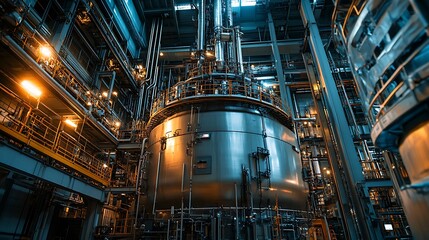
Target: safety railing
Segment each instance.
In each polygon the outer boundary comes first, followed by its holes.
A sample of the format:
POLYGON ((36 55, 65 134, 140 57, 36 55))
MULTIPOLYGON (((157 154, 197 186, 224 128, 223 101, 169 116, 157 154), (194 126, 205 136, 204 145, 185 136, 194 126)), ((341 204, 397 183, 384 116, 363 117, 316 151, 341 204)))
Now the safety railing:
MULTIPOLYGON (((344 38, 348 39, 348 47, 351 63, 355 72, 355 76, 365 106, 369 117, 372 123, 379 121, 400 102, 405 99, 409 102, 418 102, 422 99, 413 99, 408 93, 412 92, 419 88, 425 88, 424 83, 429 75, 427 69, 429 65, 425 60, 428 53, 429 40, 426 34, 428 27, 428 17, 422 10, 423 5, 416 4, 412 1, 400 1, 396 0, 384 1, 365 1, 365 5, 355 0, 344 22, 343 30, 352 12, 356 14, 354 24, 350 25, 351 30, 346 32, 344 38), (357 10, 357 5, 361 7, 357 10)), ((404 113, 405 108, 401 110, 384 120, 384 128, 394 119, 399 117, 400 112, 404 113)), ((407 103, 407 111, 414 105, 407 103)), ((417 90, 422 92, 426 90, 417 90)))
POLYGON ((152 115, 166 107, 170 104, 186 99, 202 97, 240 97, 266 104, 283 111, 289 114, 289 111, 282 102, 280 97, 274 93, 274 89, 272 88, 265 87, 253 82, 240 80, 222 80, 214 78, 209 78, 206 80, 197 79, 178 83, 172 87, 160 93, 157 99, 153 103, 151 111, 152 115))
MULTIPOLYGON (((28 56, 31 56, 36 63, 51 77, 64 88, 64 90, 73 96, 79 104, 86 107, 93 116, 99 120, 100 124, 104 125, 113 135, 117 136, 117 129, 113 123, 121 121, 114 110, 110 101, 102 96, 102 92, 98 90, 94 91, 85 84, 85 77, 83 77, 89 73, 83 74, 73 69, 70 62, 72 58, 70 53, 66 60, 63 58, 53 49, 49 47, 52 52, 50 56, 43 56, 40 52, 40 47, 49 46, 44 38, 37 30, 33 28, 25 21, 20 27, 15 29, 10 36, 5 37, 2 41, 12 41, 17 43, 28 56), (109 125, 104 120, 108 120, 109 125)), ((68 49, 63 49, 64 54, 70 51, 68 49)))
POLYGON ((111 173, 111 169, 105 161, 103 151, 79 133, 75 131, 68 132, 63 129, 67 127, 59 120, 61 116, 49 117, 39 109, 35 109, 28 103, 24 101, 4 86, 0 84, 0 130, 5 131, 24 143, 30 146, 34 143, 36 143, 37 150, 52 157, 62 163, 78 171, 82 170, 86 171, 86 175, 100 182, 105 183, 109 181, 111 173))
POLYGON ((388 170, 384 168, 383 163, 379 162, 371 161, 361 161, 362 168, 363 170, 362 172, 366 180, 385 179, 390 179, 390 176, 388 170))

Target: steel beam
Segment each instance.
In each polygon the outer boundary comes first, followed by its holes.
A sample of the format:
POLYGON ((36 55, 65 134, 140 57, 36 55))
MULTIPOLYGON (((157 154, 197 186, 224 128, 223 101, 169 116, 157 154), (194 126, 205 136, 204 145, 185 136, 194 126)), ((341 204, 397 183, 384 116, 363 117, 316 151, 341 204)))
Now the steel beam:
MULTIPOLYGON (((270 55, 266 53, 270 53, 272 46, 272 42, 268 41, 264 41, 262 42, 242 42, 242 48, 243 56, 257 56, 270 55)), ((303 44, 303 40, 301 39, 290 39, 286 40, 281 40, 277 41, 277 44, 279 51, 280 54, 299 54, 300 52, 301 47, 303 44)))
POLYGON ((277 78, 279 82, 280 95, 282 103, 283 109, 285 111, 292 114, 293 117, 293 111, 291 111, 292 108, 291 103, 292 105, 292 100, 289 87, 286 86, 285 82, 285 78, 281 59, 277 42, 276 33, 274 24, 271 12, 268 12, 268 23, 271 41, 272 43, 271 45, 274 58, 275 68, 276 68, 277 78))
POLYGON ((36 178, 46 181, 64 189, 87 196, 102 202, 105 200, 105 195, 103 190, 95 187, 76 178, 67 173, 61 171, 50 166, 44 164, 29 156, 1 143, 0 145, 0 165, 17 172, 23 173, 36 178))
POLYGON ((350 236, 357 236, 357 231, 354 218, 351 213, 351 204, 348 195, 348 191, 346 183, 342 178, 341 168, 337 158, 333 140, 329 128, 328 117, 324 111, 325 107, 323 105, 322 100, 318 91, 318 83, 314 67, 311 63, 312 61, 311 57, 309 53, 305 53, 303 56, 305 65, 307 69, 307 74, 310 85, 314 103, 318 114, 318 121, 322 128, 322 134, 325 144, 328 156, 329 163, 333 171, 333 179, 335 184, 339 205, 339 209, 342 216, 341 218, 343 227, 346 235, 349 239, 354 239, 350 236))
POLYGON ((78 4, 79 1, 75 0, 71 1, 67 1, 64 7, 65 8, 67 13, 65 21, 60 21, 56 23, 60 25, 56 28, 57 30, 53 33, 54 35, 51 44, 57 52, 60 52, 62 46, 73 25, 74 21, 73 16, 74 18, 75 14, 78 4))
MULTIPOLYGON (((272 41, 263 41, 261 42, 242 42, 242 52, 243 56, 262 56, 271 55, 269 54, 272 50, 272 41)), ((189 58, 191 47, 189 46, 180 46, 176 47, 171 47, 161 48, 160 52, 163 52, 165 58, 174 61, 180 61, 186 58, 189 58)), ((281 40, 277 41, 277 44, 280 54, 299 54, 301 47, 303 43, 302 39, 290 39, 288 40, 281 40)))
POLYGON ((382 239, 380 227, 372 224, 376 217, 373 207, 365 196, 360 196, 357 189, 358 185, 363 185, 365 181, 362 170, 344 110, 339 95, 336 84, 331 71, 328 60, 313 13, 309 0, 302 0, 300 8, 301 16, 305 25, 309 31, 309 43, 313 58, 316 65, 321 86, 321 91, 325 101, 329 116, 330 124, 332 126, 335 138, 339 147, 339 153, 341 157, 342 165, 345 175, 345 179, 349 186, 351 201, 356 214, 355 218, 357 220, 360 232, 360 237, 357 231, 350 234, 351 239, 382 239))
POLYGON ((134 193, 136 192, 136 188, 134 187, 115 187, 113 188, 107 188, 106 187, 105 192, 116 193, 116 194, 121 193, 134 193))

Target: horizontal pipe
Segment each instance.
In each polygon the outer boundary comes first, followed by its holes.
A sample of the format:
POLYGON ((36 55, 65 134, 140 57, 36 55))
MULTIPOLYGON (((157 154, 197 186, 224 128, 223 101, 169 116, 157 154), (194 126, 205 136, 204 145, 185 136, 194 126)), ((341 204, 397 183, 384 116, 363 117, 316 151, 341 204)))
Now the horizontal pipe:
POLYGON ((316 118, 314 117, 310 117, 312 118, 294 118, 293 121, 316 121, 316 118))

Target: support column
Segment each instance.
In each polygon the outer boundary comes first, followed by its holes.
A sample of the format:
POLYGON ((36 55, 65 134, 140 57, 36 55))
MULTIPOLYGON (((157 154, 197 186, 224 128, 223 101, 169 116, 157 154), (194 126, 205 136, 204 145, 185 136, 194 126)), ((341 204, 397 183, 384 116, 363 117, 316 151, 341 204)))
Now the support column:
POLYGON ((9 173, 2 182, 0 182, 0 193, 2 193, 0 200, 0 218, 6 205, 6 202, 8 198, 12 188, 14 182, 12 178, 12 172, 9 172, 9 173), (2 190, 1 188, 5 187, 2 190))
POLYGON ((93 235, 95 228, 98 224, 99 219, 101 210, 101 207, 102 203, 96 200, 92 199, 90 199, 87 205, 87 214, 82 227, 81 238, 82 239, 93 239, 93 235))
POLYGON ((304 24, 309 30, 309 44, 318 73, 321 86, 321 92, 325 100, 330 122, 337 143, 342 166, 344 170, 344 179, 349 187, 349 193, 354 210, 356 215, 350 217, 355 217, 358 223, 359 231, 350 232, 350 239, 382 239, 380 228, 374 223, 376 215, 374 210, 367 196, 360 196, 357 188, 365 183, 365 182, 358 156, 343 108, 338 92, 337 87, 330 68, 328 60, 312 10, 309 0, 301 0, 301 14, 304 24))
POLYGON ((40 240, 47 239, 50 228, 51 223, 53 218, 54 218, 55 209, 55 205, 53 204, 44 210, 44 212, 40 220, 39 221, 37 228, 36 226, 36 231, 33 237, 35 239, 40 240))
POLYGON ((348 191, 346 184, 342 177, 341 168, 337 159, 336 152, 334 146, 334 140, 331 135, 329 128, 328 116, 326 114, 322 99, 319 90, 319 86, 311 57, 309 53, 305 53, 303 56, 305 65, 307 72, 307 76, 309 81, 314 103, 318 114, 318 120, 321 126, 322 134, 325 144, 328 156, 329 163, 333 171, 332 175, 334 180, 338 199, 338 206, 341 216, 341 223, 348 239, 354 239, 353 236, 357 236, 358 232, 355 219, 351 212, 352 205, 350 202, 348 191))
POLYGON ((275 65, 278 81, 279 81, 280 95, 282 102, 283 106, 283 110, 284 110, 289 113, 294 114, 290 110, 292 109, 291 104, 292 104, 292 100, 289 87, 287 87, 285 83, 285 79, 281 59, 277 42, 275 28, 271 12, 268 12, 268 23, 271 41, 272 50, 274 58, 275 65))
POLYGON ((66 16, 64 21, 61 23, 54 33, 54 36, 51 43, 54 48, 56 52, 60 52, 61 46, 62 48, 63 43, 67 36, 70 31, 70 30, 74 23, 74 18, 76 10, 78 5, 78 0, 73 0, 75 1, 68 1, 66 2, 65 11, 66 16))

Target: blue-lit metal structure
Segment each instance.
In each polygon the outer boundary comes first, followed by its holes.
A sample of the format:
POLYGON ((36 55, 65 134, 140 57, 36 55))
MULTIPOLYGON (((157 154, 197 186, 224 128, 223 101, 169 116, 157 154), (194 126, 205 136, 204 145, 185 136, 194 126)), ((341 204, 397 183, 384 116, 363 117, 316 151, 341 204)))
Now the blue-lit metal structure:
POLYGON ((70 0, 5 0, 0 2, 0 239, 355 239, 424 238, 427 232, 423 225, 428 211, 426 194, 427 186, 424 160, 416 164, 417 155, 427 155, 426 83, 427 25, 426 2, 420 1, 198 0, 70 0))
POLYGON ((428 233, 424 224, 427 220, 428 203, 427 190, 428 183, 427 178, 427 137, 428 133, 427 122, 428 78, 427 69, 428 42, 427 33, 428 26, 427 1, 368 1, 360 6, 359 14, 352 20, 345 21, 342 31, 346 40, 347 48, 356 80, 368 115, 373 125, 371 136, 377 146, 400 154, 400 157, 396 156, 391 157, 390 164, 404 205, 404 209, 414 236, 418 239, 424 239, 428 233))

